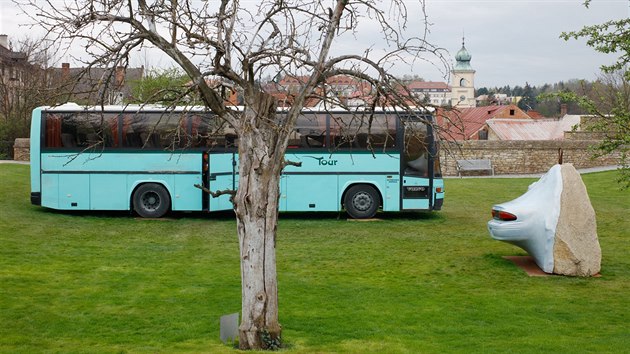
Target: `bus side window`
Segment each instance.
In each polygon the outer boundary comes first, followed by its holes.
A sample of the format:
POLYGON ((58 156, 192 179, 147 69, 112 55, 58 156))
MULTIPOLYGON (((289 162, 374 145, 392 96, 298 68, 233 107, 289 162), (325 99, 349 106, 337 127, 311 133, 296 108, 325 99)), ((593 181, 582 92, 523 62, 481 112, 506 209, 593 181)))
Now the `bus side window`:
POLYGON ((307 113, 303 113, 297 118, 295 131, 292 136, 294 140, 288 145, 304 148, 321 148, 325 147, 326 135, 326 113, 313 113, 309 112, 307 113))
POLYGON ((227 122, 210 113, 204 113, 201 117, 199 128, 195 129, 195 124, 193 120, 193 140, 198 141, 192 146, 207 149, 223 149, 227 147, 234 147, 236 144, 236 132, 227 122))
MULTIPOLYGON (((137 113, 132 115, 129 115, 130 123, 126 130, 125 139, 125 147, 146 149, 159 148, 160 144, 157 131, 156 132, 157 123, 151 114, 141 114, 137 113)), ((126 115, 125 119, 127 119, 126 115)))
POLYGON ((354 139, 356 135, 356 131, 352 133, 351 125, 352 115, 336 113, 331 115, 330 120, 329 139, 331 147, 334 150, 344 148, 349 148, 353 147, 354 139))
POLYGON ((191 125, 192 147, 195 148, 223 148, 235 145, 235 131, 229 127, 227 123, 211 113, 202 113, 191 116, 191 125))
POLYGON ((396 135, 396 116, 379 113, 367 113, 369 114, 363 117, 363 121, 358 130, 357 139, 359 147, 363 149, 377 151, 395 147, 396 135))
POLYGON ((77 146, 74 135, 69 133, 62 133, 61 136, 62 143, 63 147, 75 147, 77 146))
POLYGON ((130 132, 132 133, 126 133, 125 136, 125 147, 129 147, 138 148, 143 147, 143 140, 140 133, 130 132))
POLYGON ((190 142, 190 137, 187 133, 187 118, 179 113, 167 112, 161 112, 159 113, 145 113, 136 115, 134 123, 134 132, 139 133, 139 143, 135 148, 156 149, 175 149, 183 147, 190 142))
POLYGON ((91 114, 92 125, 96 131, 97 138, 99 141, 102 147, 110 148, 111 147, 118 147, 117 140, 117 130, 118 113, 97 113, 92 115, 91 114))
POLYGON ((302 142, 302 138, 301 134, 297 131, 293 131, 292 133, 291 131, 289 138, 288 145, 287 147, 291 149, 294 148, 298 148, 301 146, 302 142))
POLYGON ((106 121, 103 114, 88 113, 82 112, 76 112, 74 113, 48 113, 46 116, 44 142, 44 147, 49 148, 61 148, 82 150, 87 148, 104 147, 102 146, 111 147, 112 143, 111 125, 118 121, 115 116, 112 122, 106 121))
POLYGON ((325 145, 325 134, 321 134, 319 135, 303 135, 301 138, 300 146, 302 147, 309 148, 323 148, 325 145))
POLYGON ((207 133, 209 121, 199 114, 195 114, 189 116, 191 123, 191 147, 195 148, 200 147, 204 147, 207 143, 206 141, 208 136, 207 133))
POLYGON ((62 146, 61 137, 61 116, 57 114, 49 113, 46 115, 45 128, 46 126, 45 142, 44 146, 50 148, 56 148, 62 146))
POLYGON ((107 130, 111 131, 112 145, 110 146, 115 147, 119 147, 120 145, 118 131, 119 133, 119 119, 118 115, 115 115, 111 116, 104 116, 106 123, 103 124, 103 129, 107 129, 107 130))

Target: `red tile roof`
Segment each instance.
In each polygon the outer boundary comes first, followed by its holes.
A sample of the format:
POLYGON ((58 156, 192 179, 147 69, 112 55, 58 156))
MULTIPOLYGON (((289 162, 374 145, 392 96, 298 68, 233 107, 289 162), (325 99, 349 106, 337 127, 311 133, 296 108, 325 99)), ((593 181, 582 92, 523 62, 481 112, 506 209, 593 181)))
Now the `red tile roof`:
POLYGON ((533 119, 540 119, 545 118, 542 114, 537 111, 533 110, 528 110, 526 113, 533 119))
POLYGON ((489 119, 498 118, 525 119, 531 119, 527 114, 515 105, 508 105, 502 106, 494 105, 490 106, 456 109, 443 112, 442 117, 438 117, 438 123, 442 127, 444 137, 448 140, 477 140, 479 131, 486 127, 486 123, 489 119))
POLYGON ((579 116, 566 116, 565 118, 559 119, 539 119, 535 120, 527 119, 492 119, 487 122, 489 129, 501 140, 560 140, 564 139, 564 132, 572 130, 573 126, 579 124, 579 116))
POLYGON ((302 85, 306 83, 310 77, 306 76, 299 76, 295 77, 289 76, 284 76, 279 82, 279 84, 283 86, 290 85, 302 85))
POLYGON ((413 81, 406 86, 410 90, 427 90, 431 89, 450 90, 450 89, 449 85, 443 82, 418 81, 413 81))

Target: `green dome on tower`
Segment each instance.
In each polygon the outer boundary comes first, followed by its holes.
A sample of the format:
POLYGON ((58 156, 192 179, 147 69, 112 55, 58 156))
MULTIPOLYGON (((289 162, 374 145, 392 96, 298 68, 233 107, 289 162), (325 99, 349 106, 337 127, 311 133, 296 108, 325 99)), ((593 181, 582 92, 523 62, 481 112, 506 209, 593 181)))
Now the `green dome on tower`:
POLYGON ((457 52, 455 56, 456 62, 454 69, 454 70, 461 71, 473 71, 473 69, 470 64, 471 59, 472 57, 465 47, 464 42, 464 38, 462 41, 462 48, 457 52))
POLYGON ((471 60, 471 56, 464 46, 462 46, 462 47, 457 53, 455 57, 456 60, 459 61, 469 61, 471 60))

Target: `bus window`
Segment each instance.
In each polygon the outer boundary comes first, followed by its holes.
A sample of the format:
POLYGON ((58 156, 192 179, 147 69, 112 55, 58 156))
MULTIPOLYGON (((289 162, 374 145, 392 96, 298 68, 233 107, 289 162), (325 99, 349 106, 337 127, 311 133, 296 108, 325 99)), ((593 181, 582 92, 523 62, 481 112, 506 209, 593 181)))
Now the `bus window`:
POLYGON ((190 139, 186 131, 186 121, 185 117, 178 113, 172 113, 131 113, 123 115, 122 132, 124 147, 129 148, 162 149, 173 149, 185 147, 188 143, 190 139))
POLYGON ((358 135, 358 142, 360 147, 370 150, 381 150, 395 147, 397 129, 396 124, 397 117, 392 114, 373 114, 372 116, 371 123, 368 118, 368 124, 363 126, 358 135))
POLYGON ((142 127, 143 120, 145 120, 146 115, 134 114, 122 114, 122 138, 124 147, 139 148, 143 147, 145 140, 140 135, 144 133, 142 127))
POLYGON ((396 116, 377 113, 366 112, 364 113, 357 113, 335 114, 331 115, 330 126, 330 137, 331 145, 335 148, 358 148, 362 150, 368 150, 372 151, 395 147, 396 137, 396 116))
POLYGON ((316 113, 308 112, 302 114, 297 118, 295 132, 291 137, 293 138, 289 145, 298 145, 303 148, 322 148, 325 146, 326 128, 326 113, 316 113))
POLYGON ((203 147, 207 146, 207 141, 209 136, 208 132, 212 130, 210 126, 212 122, 208 116, 201 114, 193 114, 188 117, 191 123, 191 147, 195 148, 199 147, 203 147))
POLYGON ((404 164, 405 168, 404 173, 408 175, 428 176, 428 162, 430 139, 429 135, 427 133, 427 125, 419 121, 406 120, 404 123, 404 132, 405 136, 404 141, 404 164))
MULTIPOLYGON (((299 128, 295 127, 289 134, 287 149, 293 149, 300 148, 302 143, 302 135, 298 132, 299 128)), ((287 126, 287 120, 288 114, 285 112, 278 112, 276 115, 276 123, 279 126, 287 126)), ((304 126, 308 126, 308 121, 306 122, 302 122, 304 126)), ((300 121, 300 116, 297 121, 300 121)))
POLYGON ((45 122, 46 130, 44 146, 48 148, 84 149, 88 148, 105 147, 111 147, 116 146, 112 138, 117 130, 117 114, 108 114, 77 112, 75 113, 50 113, 46 114, 45 122), (108 123, 112 120, 112 124, 108 123))
POLYGON ((333 112, 330 117, 330 128, 329 132, 331 148, 334 150, 338 149, 358 147, 358 144, 356 140, 359 130, 364 123, 359 115, 357 116, 351 113, 341 113, 333 112))
POLYGON ((196 148, 204 148, 208 149, 219 148, 223 148, 235 145, 235 138, 236 134, 234 129, 229 126, 227 122, 214 115, 207 113, 203 114, 194 114, 190 116, 191 124, 191 147, 196 148))
POLYGON ((45 124, 45 142, 44 146, 50 148, 56 148, 61 147, 61 124, 62 118, 60 114, 47 114, 45 124))

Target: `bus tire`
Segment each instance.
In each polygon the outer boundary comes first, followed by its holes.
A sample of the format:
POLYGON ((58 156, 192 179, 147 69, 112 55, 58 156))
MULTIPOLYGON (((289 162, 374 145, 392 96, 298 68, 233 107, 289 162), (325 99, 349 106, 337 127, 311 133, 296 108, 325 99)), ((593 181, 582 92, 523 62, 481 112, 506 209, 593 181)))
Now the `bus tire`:
POLYGON ((365 219, 374 217, 380 205, 380 196, 376 189, 369 185, 355 185, 350 188, 347 191, 344 198, 344 205, 347 213, 351 218, 358 219, 365 219))
POLYGON ((146 183, 139 186, 135 191, 133 195, 133 207, 137 214, 145 218, 159 218, 165 215, 170 208, 171 200, 169 193, 162 185, 154 183, 146 183))

